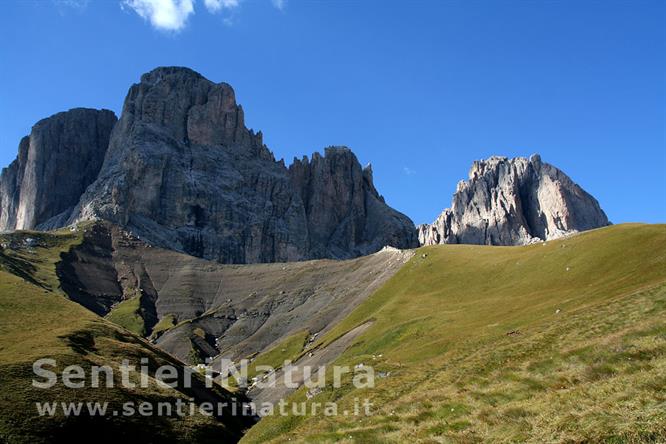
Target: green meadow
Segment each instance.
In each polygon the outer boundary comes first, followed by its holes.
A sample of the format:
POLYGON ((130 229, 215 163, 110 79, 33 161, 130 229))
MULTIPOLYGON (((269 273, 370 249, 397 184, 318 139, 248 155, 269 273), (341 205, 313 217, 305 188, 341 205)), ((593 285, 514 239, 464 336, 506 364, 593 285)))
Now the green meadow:
MULTIPOLYGON (((350 380, 340 388, 328 388, 308 402, 338 401, 339 411, 352 411, 355 398, 369 398, 373 404, 372 416, 266 417, 245 436, 243 442, 353 442, 357 443, 452 442, 602 442, 613 443, 666 442, 666 225, 626 224, 600 229, 564 239, 520 247, 449 245, 422 248, 395 276, 313 347, 323 346, 363 322, 374 322, 338 360, 337 364, 372 365, 378 375, 374 388, 354 389, 350 380)), ((305 387, 292 395, 292 400, 305 401, 305 387)))
MULTIPOLYGON (((258 364, 275 366, 325 346, 361 324, 372 323, 335 362, 344 365, 372 365, 376 375, 374 388, 355 389, 348 374, 341 388, 328 387, 308 401, 303 387, 292 396, 290 401, 337 402, 339 415, 268 417, 249 430, 242 442, 466 443, 485 442, 560 442, 655 443, 666 442, 666 225, 625 224, 591 231, 573 237, 521 247, 449 245, 422 248, 401 270, 338 325, 311 344, 306 330, 285 339, 267 352, 254 357, 249 374, 254 375, 258 364), (371 416, 353 416, 355 399, 367 399, 372 403, 371 416)), ((55 270, 60 254, 81 241, 81 233, 64 231, 50 234, 22 232, 0 236, 0 372, 4 390, 0 402, 0 440, 11 442, 47 442, 57 433, 66 436, 80 429, 152 439, 201 442, 238 439, 243 426, 198 415, 179 418, 49 418, 36 416, 35 402, 104 400, 116 407, 127 401, 189 399, 193 394, 155 386, 147 389, 68 389, 61 386, 45 391, 31 386, 33 361, 47 356, 58 360, 58 371, 70 364, 117 366, 122 359, 149 356, 151 369, 175 360, 139 337, 133 298, 122 303, 104 320, 71 301, 61 292, 55 270)), ((154 328, 157 333, 174 326, 174 318, 167 316, 154 328)), ((228 394, 217 387, 217 394, 223 399, 228 394)))

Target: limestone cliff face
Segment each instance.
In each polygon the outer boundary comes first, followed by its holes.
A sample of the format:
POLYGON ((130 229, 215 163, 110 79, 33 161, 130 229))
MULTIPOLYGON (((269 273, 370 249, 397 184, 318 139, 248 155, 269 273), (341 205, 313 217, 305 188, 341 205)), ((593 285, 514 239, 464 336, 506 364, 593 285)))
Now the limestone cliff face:
POLYGON ((0 174, 0 230, 30 229, 53 225, 60 226, 77 204, 84 191, 96 178, 101 167, 107 149, 111 131, 117 119, 112 111, 77 108, 69 111, 56 114, 37 123, 33 127, 30 135, 23 138, 20 143, 18 157, 0 174))
POLYGON ((306 233, 303 229, 302 210, 292 196, 291 186, 282 166, 274 161, 271 154, 261 142, 261 136, 245 128, 242 108, 236 104, 233 90, 228 84, 214 84, 193 71, 182 68, 160 68, 142 76, 141 81, 130 88, 121 117, 111 137, 108 153, 98 178, 85 193, 69 221, 101 218, 129 228, 138 235, 154 244, 225 262, 265 262, 302 259, 306 233))
POLYGON ((469 173, 469 180, 460 182, 454 195, 451 208, 445 210, 432 224, 420 225, 417 230, 420 243, 424 245, 451 243, 501 245, 522 245, 541 240, 547 240, 578 232, 609 225, 609 221, 596 200, 561 171, 547 163, 543 163, 537 154, 529 158, 492 157, 486 160, 475 161, 469 173))
POLYGON ((262 141, 262 136, 246 128, 242 109, 236 102, 233 89, 225 83, 216 84, 187 68, 159 68, 142 76, 141 81, 130 88, 120 119, 112 132, 106 157, 97 178, 87 189, 65 223, 91 219, 104 219, 125 227, 151 244, 226 263, 246 263, 290 261, 324 257, 347 258, 375 252, 386 244, 403 248, 417 246, 414 224, 406 217, 386 206, 373 187, 370 171, 363 172, 354 155, 347 149, 329 149, 324 157, 316 155, 311 162, 298 162, 289 171, 282 161, 277 162, 262 141))
POLYGON ((362 168, 354 154, 347 147, 330 147, 325 150, 325 157, 316 152, 309 161, 306 157, 301 160, 295 159, 289 170, 289 175, 303 203, 307 222, 309 256, 313 258, 338 257, 350 257, 368 254, 379 250, 387 245, 403 248, 411 248, 417 244, 416 234, 409 231, 412 223, 406 216, 390 208, 374 187, 371 167, 362 168))

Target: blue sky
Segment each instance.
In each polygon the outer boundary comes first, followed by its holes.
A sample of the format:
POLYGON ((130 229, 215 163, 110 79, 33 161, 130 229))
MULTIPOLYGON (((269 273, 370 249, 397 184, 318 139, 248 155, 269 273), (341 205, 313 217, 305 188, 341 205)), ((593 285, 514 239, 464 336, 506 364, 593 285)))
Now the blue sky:
POLYGON ((264 140, 279 158, 291 159, 334 145, 350 145, 362 163, 373 163, 376 186, 391 205, 410 216, 417 223, 430 222, 449 204, 457 182, 465 178, 472 161, 492 155, 527 156, 538 151, 544 160, 559 167, 598 199, 612 221, 666 222, 666 1, 524 1, 218 0, 25 0, 3 2, 0 24, 0 164, 7 165, 15 156, 19 140, 38 119, 77 106, 110 108, 119 114, 126 91, 143 73, 159 65, 189 65, 213 81, 230 82, 244 108, 248 126, 264 132, 264 140))

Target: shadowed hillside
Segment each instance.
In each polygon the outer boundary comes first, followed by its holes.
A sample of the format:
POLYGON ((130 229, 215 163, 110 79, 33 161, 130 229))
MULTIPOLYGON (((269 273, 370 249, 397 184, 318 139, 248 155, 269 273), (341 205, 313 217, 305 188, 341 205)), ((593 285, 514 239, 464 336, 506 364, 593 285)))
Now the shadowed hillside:
POLYGON ((66 299, 59 289, 54 265, 62 252, 81 240, 79 232, 52 234, 20 232, 2 236, 0 255, 0 378, 3 388, 0 400, 0 441, 11 443, 69 442, 75 436, 92 441, 107 442, 123 439, 148 442, 236 442, 253 419, 228 415, 212 417, 197 413, 192 416, 97 416, 84 413, 78 416, 66 416, 59 408, 54 416, 39 416, 35 403, 108 402, 108 411, 121 410, 125 402, 174 403, 177 399, 198 404, 204 401, 235 403, 230 394, 219 387, 205 388, 202 378, 194 374, 192 387, 174 389, 158 386, 153 378, 157 367, 168 364, 176 367, 180 379, 187 370, 180 362, 136 336, 95 315, 84 308, 66 299), (84 388, 77 389, 69 388, 60 383, 49 389, 32 387, 32 378, 43 381, 32 372, 33 361, 48 357, 56 361, 57 368, 46 367, 59 375, 67 365, 80 365, 85 371, 90 385, 90 367, 107 365, 114 370, 114 387, 84 388), (137 367, 141 358, 146 358, 151 382, 145 389, 137 384, 138 373, 132 380, 137 388, 125 388, 121 383, 118 367, 124 358, 137 367))

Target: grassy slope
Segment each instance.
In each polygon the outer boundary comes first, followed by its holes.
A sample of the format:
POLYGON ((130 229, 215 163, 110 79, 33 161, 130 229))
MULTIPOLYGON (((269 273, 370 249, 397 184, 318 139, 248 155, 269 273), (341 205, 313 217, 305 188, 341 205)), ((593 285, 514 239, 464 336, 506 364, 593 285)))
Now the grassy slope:
POLYGON ((135 334, 142 337, 145 336, 146 331, 144 319, 141 317, 140 310, 140 296, 136 296, 132 298, 122 301, 113 308, 106 317, 110 321, 125 328, 135 334))
POLYGON ((0 269, 23 278, 29 282, 49 290, 57 290, 61 284, 55 273, 55 263, 60 260, 60 253, 75 245, 81 243, 83 235, 82 231, 75 231, 61 230, 53 233, 22 231, 0 235, 0 240, 7 248, 0 249, 0 269), (31 239, 35 242, 35 246, 26 245, 26 239, 31 239))
POLYGON ((248 370, 248 377, 251 378, 257 376, 257 367, 262 366, 268 366, 276 369, 281 368, 286 360, 293 360, 300 355, 309 336, 308 331, 300 331, 293 335, 286 338, 278 344, 265 352, 258 355, 250 364, 248 370))
MULTIPOLYGON (((262 353, 249 356, 243 359, 248 359, 247 373, 248 383, 251 383, 253 378, 266 374, 262 371, 258 371, 258 366, 268 366, 274 369, 278 369, 282 368, 285 361, 295 361, 301 354, 310 334, 306 331, 302 331, 290 336, 289 336, 273 347, 262 353)), ((234 376, 230 375, 228 379, 228 384, 222 384, 226 389, 232 392, 238 392, 238 382, 234 376)))
MULTIPOLYGON (((524 247, 440 246, 423 248, 400 272, 320 341, 326 343, 370 318, 376 322, 337 362, 346 364, 371 363, 377 371, 391 372, 387 378, 378 378, 375 389, 354 390, 349 383, 340 389, 326 389, 315 401, 339 400, 340 410, 351 405, 353 397, 368 397, 374 402, 373 417, 266 418, 250 431, 243 442, 285 441, 424 442, 559 442, 563 441, 664 442, 666 436, 666 226, 629 224, 600 229, 567 239, 524 247)), ((303 388, 292 399, 305 400, 303 388)))
POLYGON ((153 328, 150 338, 151 340, 157 337, 170 329, 176 325, 176 320, 174 315, 166 314, 153 328))
MULTIPOLYGON (((3 242, 8 243, 13 240, 17 248, 5 248, 0 255, 0 377, 3 392, 0 396, 0 442, 53 442, 71 439, 75 435, 108 439, 126 437, 141 440, 158 440, 162 442, 172 442, 192 440, 216 442, 225 437, 233 440, 241 426, 234 424, 229 428, 221 422, 202 415, 181 418, 133 417, 78 418, 66 417, 60 413, 55 417, 38 417, 34 402, 91 401, 109 402, 111 407, 117 408, 127 401, 173 402, 176 398, 187 399, 195 395, 187 390, 183 392, 157 386, 153 381, 148 388, 125 389, 121 388, 69 389, 60 383, 51 389, 32 388, 32 363, 37 359, 47 357, 56 359, 59 371, 69 364, 77 364, 87 368, 93 365, 110 365, 115 371, 116 384, 119 383, 118 365, 123 358, 133 363, 144 357, 148 358, 152 374, 157 366, 165 364, 179 365, 173 359, 138 338, 102 319, 75 303, 68 301, 57 289, 58 284, 54 265, 62 252, 80 240, 79 233, 62 233, 55 235, 40 233, 19 233, 1 236, 3 242), (26 249, 21 242, 26 237, 37 238, 41 246, 26 249)), ((220 396, 224 399, 225 393, 218 390, 220 396)))

